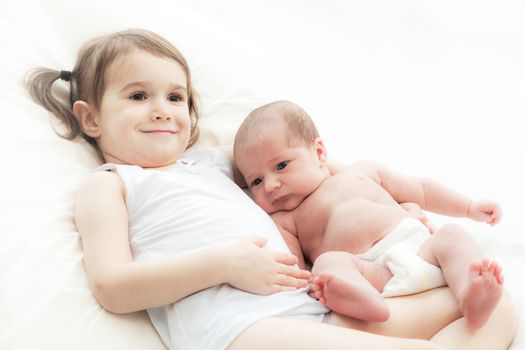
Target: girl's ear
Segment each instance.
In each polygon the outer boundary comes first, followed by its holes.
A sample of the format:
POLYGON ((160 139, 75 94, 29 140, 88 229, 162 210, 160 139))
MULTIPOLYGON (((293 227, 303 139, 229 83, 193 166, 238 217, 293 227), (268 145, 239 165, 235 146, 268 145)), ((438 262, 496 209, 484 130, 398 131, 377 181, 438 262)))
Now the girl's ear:
POLYGON ((94 108, 86 102, 81 100, 77 100, 73 105, 73 113, 79 121, 82 131, 90 137, 95 138, 100 135, 99 124, 98 116, 94 108))
POLYGON ((327 151, 321 138, 317 137, 314 141, 314 146, 318 160, 320 161, 320 165, 326 165, 327 159, 327 151))

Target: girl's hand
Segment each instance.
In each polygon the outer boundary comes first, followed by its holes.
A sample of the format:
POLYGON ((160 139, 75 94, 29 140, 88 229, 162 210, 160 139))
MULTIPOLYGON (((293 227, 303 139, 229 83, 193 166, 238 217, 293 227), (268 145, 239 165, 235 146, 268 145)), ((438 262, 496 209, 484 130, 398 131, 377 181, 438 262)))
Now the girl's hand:
POLYGON ((241 239, 228 247, 229 251, 226 262, 226 270, 227 282, 234 287, 254 294, 267 295, 284 291, 290 291, 307 286, 312 274, 308 271, 302 270, 297 267, 297 258, 293 255, 284 252, 274 251, 264 248, 267 240, 260 237, 253 236, 241 239))
POLYGON ((437 228, 435 224, 429 220, 425 213, 418 204, 411 202, 406 202, 404 203, 400 203, 400 206, 404 208, 407 211, 413 216, 424 224, 428 229, 430 234, 433 234, 436 230, 437 228))
POLYGON ((481 222, 486 222, 487 224, 494 225, 500 222, 502 215, 502 211, 498 203, 489 199, 485 199, 487 200, 472 201, 469 207, 468 213, 468 217, 473 220, 481 222))

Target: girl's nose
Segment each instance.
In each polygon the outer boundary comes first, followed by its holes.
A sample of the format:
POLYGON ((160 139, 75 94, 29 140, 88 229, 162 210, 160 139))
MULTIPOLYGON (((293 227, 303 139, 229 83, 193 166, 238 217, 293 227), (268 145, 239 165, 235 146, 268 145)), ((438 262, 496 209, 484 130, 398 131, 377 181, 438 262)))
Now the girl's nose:
POLYGON ((151 120, 156 121, 170 121, 172 118, 170 114, 164 111, 160 111, 156 110, 157 111, 153 111, 150 116, 151 120))
POLYGON ((172 117, 166 105, 165 106, 165 101, 161 100, 162 101, 155 100, 153 105, 152 108, 150 115, 151 120, 156 121, 169 121, 173 118, 172 117))

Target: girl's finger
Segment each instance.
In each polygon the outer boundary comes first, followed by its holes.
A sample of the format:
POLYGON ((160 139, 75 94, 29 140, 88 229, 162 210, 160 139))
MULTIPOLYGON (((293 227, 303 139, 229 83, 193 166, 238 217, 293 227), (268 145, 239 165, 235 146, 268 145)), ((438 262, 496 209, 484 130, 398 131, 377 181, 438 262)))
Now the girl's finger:
POLYGON ((284 265, 279 271, 279 273, 292 277, 309 280, 311 278, 311 274, 310 272, 306 270, 302 270, 296 267, 288 266, 290 265, 284 265))
POLYGON ((264 247, 266 245, 267 241, 267 239, 259 236, 251 236, 247 238, 250 242, 260 247, 264 247))
POLYGON ((277 262, 289 265, 293 265, 297 264, 298 260, 296 256, 290 254, 279 252, 278 252, 275 258, 275 259, 277 262))
POLYGON ((307 286, 308 285, 308 281, 301 279, 294 278, 286 275, 285 275, 280 274, 276 276, 275 281, 274 283, 280 285, 285 286, 289 286, 298 288, 302 288, 307 286))

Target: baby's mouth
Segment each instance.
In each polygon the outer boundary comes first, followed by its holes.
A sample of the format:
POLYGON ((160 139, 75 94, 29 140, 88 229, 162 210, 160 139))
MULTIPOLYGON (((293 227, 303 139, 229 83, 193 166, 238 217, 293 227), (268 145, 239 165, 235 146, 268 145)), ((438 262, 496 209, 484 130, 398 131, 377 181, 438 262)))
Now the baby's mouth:
POLYGON ((284 195, 280 196, 272 200, 272 204, 275 204, 286 201, 288 199, 289 195, 284 195))

